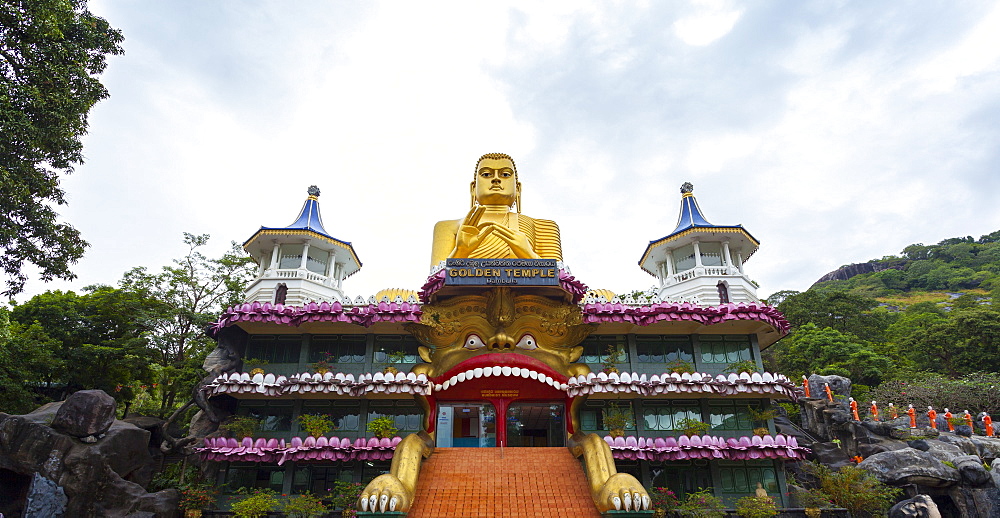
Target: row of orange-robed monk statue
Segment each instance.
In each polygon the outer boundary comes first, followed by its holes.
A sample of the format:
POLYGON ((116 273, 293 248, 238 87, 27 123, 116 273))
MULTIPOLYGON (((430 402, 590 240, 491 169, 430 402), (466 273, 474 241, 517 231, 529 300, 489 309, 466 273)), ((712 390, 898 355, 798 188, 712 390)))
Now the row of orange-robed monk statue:
MULTIPOLYGON (((987 412, 983 412, 981 420, 987 437, 994 437, 994 432, 992 418, 987 412)), ((852 396, 849 400, 849 405, 853 419, 857 421, 861 421, 857 402, 852 396)), ((931 427, 937 430, 937 421, 938 413, 929 405, 927 415, 931 427)), ((910 421, 910 428, 916 428, 916 411, 911 403, 906 412, 910 421)), ((879 421, 879 409, 876 401, 872 399, 869 413, 874 421, 879 421)), ((949 432, 954 432, 953 415, 946 407, 944 416, 949 432)), ((967 426, 974 430, 974 419, 969 411, 965 410, 962 416, 967 426)), ((834 401, 832 390, 828 383, 824 383, 824 390, 829 403, 834 401)), ((803 375, 803 387, 806 397, 812 397, 807 377, 803 375)), ((889 403, 889 413, 892 419, 898 418, 898 411, 894 404, 889 403)))

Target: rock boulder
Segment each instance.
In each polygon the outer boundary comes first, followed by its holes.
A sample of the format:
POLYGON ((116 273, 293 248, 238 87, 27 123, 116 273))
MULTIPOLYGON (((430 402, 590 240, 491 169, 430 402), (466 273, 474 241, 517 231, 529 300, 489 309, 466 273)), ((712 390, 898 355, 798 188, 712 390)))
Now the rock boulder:
POLYGON ((959 483, 961 478, 957 470, 946 465, 929 452, 925 452, 910 448, 905 448, 900 450, 878 453, 862 461, 858 466, 867 470, 882 482, 896 486, 911 484, 922 486, 939 488, 952 486, 959 483))
POLYGON ((115 412, 116 404, 114 399, 102 390, 82 390, 74 393, 65 400, 56 413, 51 423, 52 428, 71 436, 81 438, 91 436, 98 436, 106 433, 115 419, 115 412))

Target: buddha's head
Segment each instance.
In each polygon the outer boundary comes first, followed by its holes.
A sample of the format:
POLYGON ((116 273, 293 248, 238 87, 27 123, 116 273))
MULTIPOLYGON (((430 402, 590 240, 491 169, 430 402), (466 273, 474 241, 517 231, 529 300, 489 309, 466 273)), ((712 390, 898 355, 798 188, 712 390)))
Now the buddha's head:
POLYGON ((520 211, 520 201, 521 185, 517 178, 516 167, 512 158, 508 155, 500 153, 489 153, 482 156, 477 162, 474 181, 469 185, 474 205, 501 205, 512 206, 516 204, 520 211))

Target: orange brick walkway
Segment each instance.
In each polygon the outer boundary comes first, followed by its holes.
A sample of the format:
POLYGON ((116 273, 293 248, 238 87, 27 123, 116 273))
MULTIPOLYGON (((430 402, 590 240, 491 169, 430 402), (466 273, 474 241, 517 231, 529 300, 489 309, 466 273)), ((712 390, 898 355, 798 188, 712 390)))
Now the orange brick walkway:
POLYGON ((437 448, 431 457, 423 463, 416 491, 415 501, 409 512, 409 518, 469 518, 494 517, 601 518, 591 498, 582 465, 566 448, 503 448, 503 459, 499 448, 437 448))

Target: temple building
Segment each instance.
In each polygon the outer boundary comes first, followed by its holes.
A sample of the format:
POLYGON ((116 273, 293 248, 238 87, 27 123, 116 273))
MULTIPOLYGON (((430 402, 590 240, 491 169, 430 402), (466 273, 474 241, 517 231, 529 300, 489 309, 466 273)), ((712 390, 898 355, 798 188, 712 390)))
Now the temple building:
POLYGON ((649 487, 669 487, 679 495, 707 487, 729 504, 761 487, 781 504, 786 493, 782 463, 805 456, 794 438, 775 433, 771 401, 798 397, 795 384, 780 374, 763 372, 760 352, 788 332, 788 324, 778 311, 761 303, 744 267, 760 243, 742 227, 709 224, 687 182, 682 187, 677 228, 642 249, 639 266, 658 280, 653 288, 624 295, 589 287, 568 273, 556 222, 523 215, 516 166, 508 155, 487 154, 476 163, 469 214, 435 225, 429 278, 415 280, 416 289, 387 289, 367 297, 346 295, 345 280, 362 266, 351 244, 332 236, 321 223, 318 188, 311 187, 299 216, 288 227, 262 227, 243 246, 260 266, 242 304, 226 311, 211 329, 221 351, 239 360, 200 390, 220 413, 257 418, 261 427, 250 437, 208 438, 200 452, 217 467, 219 485, 269 487, 282 494, 323 493, 337 480, 366 483, 359 507, 371 515, 452 516, 447 498, 480 499, 472 489, 452 488, 453 498, 438 490, 443 471, 466 462, 476 463, 475 477, 482 486, 519 484, 502 469, 526 475, 565 465, 564 477, 582 488, 547 504, 551 516, 561 506, 583 506, 565 516, 651 516, 649 487), (325 417, 333 426, 316 437, 307 435, 302 415, 325 417))

